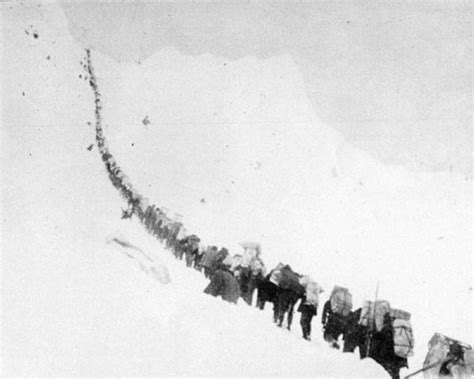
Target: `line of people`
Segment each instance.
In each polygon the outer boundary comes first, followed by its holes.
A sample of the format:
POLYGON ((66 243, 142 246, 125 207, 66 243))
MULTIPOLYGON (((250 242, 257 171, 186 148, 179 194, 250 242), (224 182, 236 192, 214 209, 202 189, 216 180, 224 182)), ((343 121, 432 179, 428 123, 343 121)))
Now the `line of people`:
MULTIPOLYGON (((291 329, 295 309, 301 314, 300 321, 303 338, 311 341, 312 320, 318 313, 319 298, 324 289, 309 276, 295 273, 289 265, 281 263, 267 273, 265 265, 261 258, 261 248, 259 244, 250 242, 242 243, 243 253, 231 256, 225 247, 203 246, 197 235, 185 235, 183 224, 168 217, 164 211, 157 206, 148 204, 148 200, 137 193, 110 153, 103 139, 102 133, 98 131, 97 136, 102 139, 99 145, 105 165, 112 183, 119 191, 128 204, 128 208, 122 211, 122 218, 137 216, 148 232, 154 236, 180 260, 184 260, 187 267, 191 267, 203 273, 210 281, 204 292, 213 296, 220 296, 225 301, 237 303, 239 298, 251 306, 256 291, 256 307, 263 310, 267 301, 273 305, 273 321, 277 326, 282 327, 286 316, 286 328, 291 329)), ((413 338, 409 313, 391 308, 387 301, 366 302, 362 308, 352 311, 352 297, 346 288, 335 286, 329 298, 324 305, 322 315, 323 338, 334 348, 340 349, 340 338, 343 342, 343 352, 353 352, 358 348, 361 359, 369 357, 377 362, 395 379, 399 378, 400 369, 408 366, 407 358, 413 353, 413 338)))
MULTIPOLYGON (((232 303, 237 303, 239 298, 251 306, 255 291, 257 292, 256 307, 263 310, 267 301, 273 305, 273 322, 282 328, 286 314, 286 328, 291 329, 294 310, 299 300, 297 311, 301 313, 300 322, 303 338, 310 341, 312 319, 318 313, 319 297, 324 290, 311 277, 294 272, 289 265, 281 263, 267 273, 266 268, 261 258, 261 248, 259 244, 250 242, 242 243, 243 253, 231 256, 226 248, 214 246, 203 246, 197 235, 186 235, 182 223, 167 216, 166 212, 149 202, 134 189, 130 181, 117 164, 107 146, 103 133, 101 122, 101 101, 93 69, 90 62, 90 53, 87 49, 87 62, 83 64, 90 74, 90 83, 95 95, 96 135, 97 145, 111 182, 128 204, 128 208, 122 211, 122 219, 131 218, 134 214, 150 233, 171 250, 177 259, 184 259, 186 265, 202 272, 210 281, 204 292, 232 303)), ((340 348, 339 341, 342 336, 344 352, 354 352, 357 347, 361 358, 371 357, 383 367, 394 378, 399 378, 400 367, 408 367, 407 358, 413 354, 414 344, 409 312, 391 308, 387 301, 379 300, 374 302, 366 301, 361 308, 352 311, 352 296, 347 288, 335 286, 323 307, 322 317, 323 337, 335 350, 340 348)), ((472 362, 472 347, 436 333, 430 344, 430 350, 427 357, 426 372, 449 376, 457 371, 466 372, 470 366, 464 362, 467 355, 472 362), (444 337, 435 339, 440 343, 431 343, 436 336, 444 337), (440 358, 433 363, 434 358, 440 358)))

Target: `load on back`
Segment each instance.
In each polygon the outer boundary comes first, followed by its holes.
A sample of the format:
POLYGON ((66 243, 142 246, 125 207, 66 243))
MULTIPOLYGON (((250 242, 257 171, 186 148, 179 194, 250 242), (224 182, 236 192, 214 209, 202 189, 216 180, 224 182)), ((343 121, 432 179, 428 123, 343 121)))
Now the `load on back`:
POLYGON ((472 378, 474 374, 474 353, 470 345, 439 333, 435 333, 428 343, 428 351, 423 366, 423 373, 425 379, 450 376, 454 378, 472 378))
POLYGON ((344 287, 339 286, 335 285, 330 297, 331 304, 331 308, 333 312, 343 315, 345 317, 349 315, 352 309, 352 296, 348 289, 344 287))
POLYGON ((317 309, 319 302, 319 294, 325 291, 324 290, 324 289, 308 275, 304 275, 299 281, 301 285, 305 288, 305 293, 306 303, 315 306, 317 309))
POLYGON ((393 332, 393 341, 394 353, 401 358, 407 358, 413 356, 414 352, 414 344, 415 344, 413 331, 410 320, 411 316, 409 312, 403 310, 390 307, 390 303, 385 300, 378 300, 374 302, 370 301, 365 301, 361 313, 359 324, 369 328, 370 331, 380 332, 384 326, 384 320, 386 315, 389 315, 392 324, 393 332))
POLYGON ((364 301, 364 302, 360 318, 359 324, 367 327, 372 330, 379 331, 383 328, 384 322, 384 318, 385 314, 390 312, 390 303, 385 300, 378 300, 374 302, 370 301, 364 301))
POLYGON ((407 358, 413 356, 414 352, 414 339, 413 332, 410 321, 403 319, 399 318, 395 318, 393 321, 393 331, 394 347, 394 351, 396 355, 403 358, 407 358))

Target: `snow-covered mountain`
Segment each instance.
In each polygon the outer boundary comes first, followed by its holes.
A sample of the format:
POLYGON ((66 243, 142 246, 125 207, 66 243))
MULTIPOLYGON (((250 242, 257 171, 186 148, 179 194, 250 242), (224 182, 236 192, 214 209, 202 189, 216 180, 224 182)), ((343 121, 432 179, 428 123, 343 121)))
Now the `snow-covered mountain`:
MULTIPOLYGON (((412 313, 417 345, 411 368, 420 367, 429 337, 436 331, 470 342, 472 334, 472 183, 457 175, 412 173, 401 168, 384 166, 344 142, 340 135, 320 122, 306 98, 298 68, 289 55, 262 60, 251 57, 235 61, 213 56, 185 57, 170 47, 137 64, 116 62, 92 49, 94 64, 103 98, 105 131, 112 152, 134 185, 153 202, 181 215, 189 232, 198 234, 205 243, 227 246, 235 254, 240 240, 261 240, 264 260, 270 266, 284 260, 297 271, 313 275, 329 291, 334 283, 350 287, 356 305, 373 298, 376 285, 380 281, 379 296, 412 313)), ((206 279, 172 259, 137 223, 120 220, 121 200, 107 178, 96 148, 86 149, 93 141, 94 99, 81 64, 85 49, 69 36, 63 12, 54 4, 31 6, 11 5, 3 7, 4 31, 2 160, 3 164, 2 319, 2 372, 6 375, 150 375, 371 377, 386 375, 382 369, 369 360, 359 361, 356 356, 329 350, 319 334, 319 318, 313 321, 314 342, 301 341, 297 323, 292 334, 274 327, 269 313, 226 304, 202 294, 206 279), (162 285, 108 240, 118 236, 138 246, 170 271, 171 283, 162 285)))
POLYGON ((190 232, 199 234, 206 242, 227 246, 234 253, 239 251, 238 242, 251 239, 262 241, 265 261, 271 266, 281 261, 288 262, 298 271, 311 274, 329 290, 335 284, 347 285, 353 291, 356 305, 374 297, 376 286, 379 281, 379 297, 389 300, 394 307, 405 309, 413 313, 413 322, 418 343, 416 362, 421 365, 428 340, 435 331, 465 339, 472 334, 472 294, 471 235, 472 183, 463 177, 444 173, 413 173, 399 167, 386 167, 344 142, 340 135, 318 121, 305 97, 297 67, 287 55, 263 61, 248 58, 233 62, 207 56, 197 58, 185 57, 171 49, 157 54, 141 64, 117 64, 105 57, 97 57, 97 66, 107 107, 104 111, 111 148, 123 153, 122 165, 135 184, 151 199, 182 215, 190 232), (141 121, 147 116, 151 123, 145 126, 141 121))

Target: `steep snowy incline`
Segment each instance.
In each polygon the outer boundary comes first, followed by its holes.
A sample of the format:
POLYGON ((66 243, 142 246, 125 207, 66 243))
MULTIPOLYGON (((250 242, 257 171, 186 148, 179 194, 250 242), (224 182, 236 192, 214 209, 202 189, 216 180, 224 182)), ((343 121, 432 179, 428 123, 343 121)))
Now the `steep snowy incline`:
MULTIPOLYGON (((2 258, 2 376, 178 376, 182 375, 239 376, 385 377, 384 371, 370 360, 362 362, 353 356, 330 351, 325 344, 306 343, 294 335, 274 327, 265 313, 241 305, 233 306, 201 293, 207 281, 195 271, 186 269, 158 245, 137 223, 120 221, 120 207, 124 205, 109 181, 95 147, 93 128, 86 122, 93 122, 93 98, 80 63, 85 51, 68 36, 62 13, 55 5, 48 3, 39 7, 14 5, 5 11, 4 104, 5 115, 2 130, 3 193, 2 258), (140 248, 158 264, 167 266, 172 281, 165 286, 142 270, 138 261, 125 255, 119 245, 107 242, 114 238, 126 240, 140 248)), ((156 163, 144 160, 143 167, 148 173, 153 171, 156 163)), ((112 148, 121 164, 122 150, 112 148)))
POLYGON ((412 367, 419 367, 424 359, 427 341, 437 331, 468 342, 472 341, 472 182, 454 174, 442 173, 414 173, 398 167, 383 166, 362 152, 347 145, 339 135, 319 121, 308 103, 297 67, 289 55, 260 60, 250 57, 235 61, 209 56, 185 57, 173 49, 166 49, 140 63, 119 63, 99 54, 95 55, 95 63, 107 107, 103 115, 110 127, 106 131, 112 148, 119 153, 122 166, 133 182, 151 199, 171 199, 165 206, 181 215, 190 232, 198 234, 205 243, 227 246, 232 253, 240 252, 238 242, 254 239, 262 242, 265 262, 270 267, 280 261, 289 262, 295 270, 313 275, 329 291, 334 284, 346 285, 352 290, 356 307, 374 297, 376 285, 380 282, 379 296, 390 301, 393 307, 411 311, 417 344, 415 357, 409 361, 412 367))

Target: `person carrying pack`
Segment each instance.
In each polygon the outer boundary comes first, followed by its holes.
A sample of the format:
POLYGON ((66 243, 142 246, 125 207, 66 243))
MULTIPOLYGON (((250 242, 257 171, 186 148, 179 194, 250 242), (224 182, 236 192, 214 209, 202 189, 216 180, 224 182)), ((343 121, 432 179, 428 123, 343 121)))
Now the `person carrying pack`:
POLYGON ((204 289, 204 293, 211 295, 215 297, 221 296, 223 300, 232 303, 237 303, 240 296, 240 290, 239 285, 236 279, 233 275, 225 266, 221 264, 217 268, 212 274, 210 282, 206 288, 204 289))
POLYGON ((258 291, 257 296, 257 306, 260 310, 264 310, 266 302, 271 302, 273 305, 273 322, 276 323, 278 316, 278 305, 277 301, 278 297, 279 287, 270 279, 274 273, 273 269, 269 274, 257 281, 257 287, 258 291))
POLYGON ((210 278, 212 273, 214 269, 214 262, 217 258, 218 252, 217 246, 209 246, 203 254, 203 256, 201 260, 201 266, 202 266, 204 270, 204 274, 206 278, 210 278))
POLYGON ((192 267, 192 265, 195 260, 195 256, 197 256, 199 251, 199 245, 200 239, 196 235, 192 235, 187 237, 187 243, 184 250, 185 256, 186 266, 188 267, 192 267))
POLYGON ((422 369, 416 371, 407 377, 411 377, 423 371, 425 379, 436 377, 472 377, 474 373, 474 354, 471 346, 465 343, 446 336, 440 333, 435 333, 428 343, 428 352, 425 358, 422 369))
POLYGON ((281 273, 281 269, 286 265, 280 262, 270 273, 269 276, 269 281, 275 285, 278 286, 281 279, 282 274, 281 273))
POLYGON ((302 329, 303 338, 307 340, 311 340, 311 323, 312 319, 317 313, 318 306, 319 302, 319 294, 324 291, 319 285, 308 276, 305 276, 300 279, 300 284, 305 288, 305 293, 302 299, 298 308, 298 312, 301 312, 300 324, 302 329))
POLYGON ((261 249, 260 244, 252 242, 245 242, 241 244, 244 249, 244 251, 241 257, 239 264, 236 268, 236 272, 241 286, 241 295, 247 305, 252 305, 253 295, 257 286, 258 281, 264 277, 266 269, 264 264, 260 257, 261 255, 261 249))
POLYGON ((332 308, 331 299, 328 299, 324 305, 322 314, 323 336, 324 340, 328 342, 330 346, 336 349, 340 348, 338 341, 340 336, 343 334, 344 330, 345 320, 343 315, 339 313, 333 312, 332 308))
POLYGON ((353 353, 358 346, 359 350, 360 359, 364 358, 364 349, 366 330, 362 325, 359 325, 359 321, 362 308, 358 308, 357 310, 351 312, 346 318, 345 322, 345 326, 343 334, 343 342, 344 340, 343 352, 347 352, 353 353))
POLYGON ((382 329, 373 333, 371 337, 370 350, 369 357, 373 358, 378 363, 389 373, 392 379, 399 379, 400 377, 399 372, 402 367, 408 367, 407 359, 399 356, 395 354, 394 331, 391 317, 388 311, 384 316, 382 329))
POLYGON ((380 331, 384 324, 384 320, 385 314, 390 313, 391 308, 389 302, 385 300, 378 300, 374 302, 372 301, 364 301, 364 302, 360 318, 359 324, 366 327, 371 331, 380 331))
POLYGON ((289 265, 286 265, 280 268, 280 279, 278 285, 278 317, 277 326, 282 327, 285 313, 287 313, 287 329, 291 331, 291 327, 293 316, 294 307, 297 301, 304 296, 305 291, 303 286, 298 282, 301 276, 293 271, 289 265))
POLYGON ((330 297, 331 305, 332 312, 339 314, 345 317, 349 315, 352 309, 352 296, 348 289, 344 287, 342 287, 335 285, 330 297))
POLYGON ((202 269, 201 262, 205 249, 205 246, 201 244, 199 244, 197 252, 194 256, 194 264, 193 262, 194 267, 197 271, 201 272, 202 269))
POLYGON ((330 297, 324 305, 322 317, 323 331, 323 338, 329 343, 331 347, 338 349, 340 348, 338 341, 340 336, 342 335, 345 329, 345 325, 346 317, 349 315, 352 308, 352 296, 347 288, 335 285, 332 291, 330 297))

